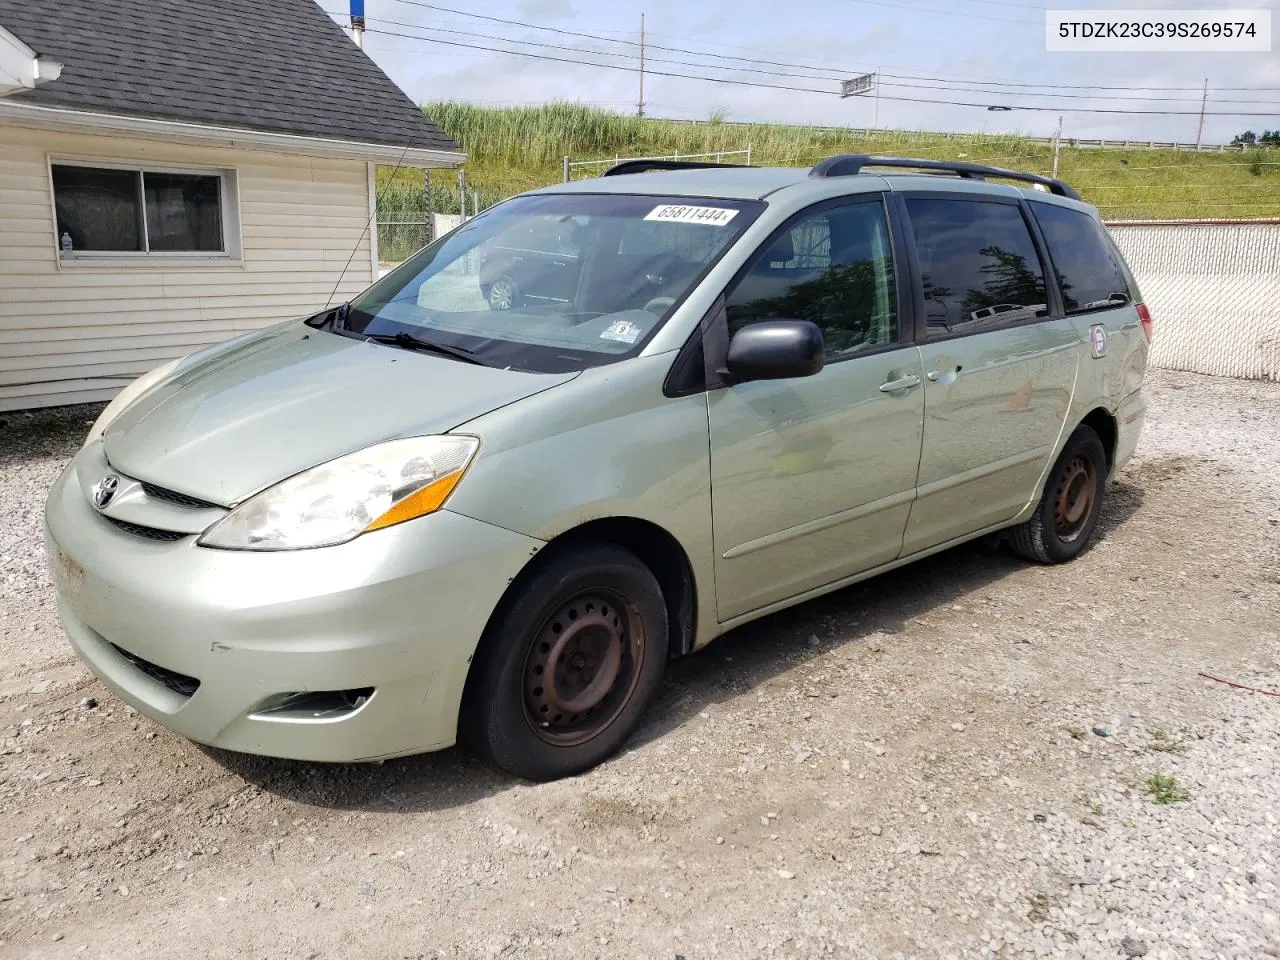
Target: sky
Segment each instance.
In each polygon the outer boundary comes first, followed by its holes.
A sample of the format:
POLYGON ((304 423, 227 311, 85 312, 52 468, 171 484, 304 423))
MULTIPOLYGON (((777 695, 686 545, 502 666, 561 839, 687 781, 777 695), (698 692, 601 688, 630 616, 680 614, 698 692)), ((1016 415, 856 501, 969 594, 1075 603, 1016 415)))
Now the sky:
MULTIPOLYGON (((648 60, 644 89, 646 116, 761 121, 883 128, 1052 135, 1061 115, 1064 137, 1195 141, 1203 82, 1209 85, 1203 143, 1225 143, 1242 130, 1280 129, 1280 40, 1269 53, 1097 53, 1045 52, 1044 1, 1024 0, 812 0, 792 4, 760 0, 617 0, 607 4, 578 0, 366 0, 365 50, 414 100, 454 99, 489 105, 533 104, 554 100, 585 102, 633 114, 638 107, 640 18, 644 13, 648 60), (837 97, 839 78, 880 70, 880 97, 837 97), (1087 108, 1181 111, 1187 115, 1146 115, 1092 112, 1087 108), (659 73, 686 73, 771 86, 755 86, 663 76, 659 73), (474 47, 513 49, 555 59, 532 59, 474 47), (965 101, 976 106, 904 102, 908 99, 965 101), (998 104, 1021 108, 996 113, 985 107, 998 104), (1090 85, 1148 89, 1090 90, 1090 85), (610 63, 613 68, 587 66, 589 61, 610 63), (1223 116, 1227 112, 1264 114, 1260 116, 1223 116)), ((1091 5, 1097 9, 1272 9, 1273 31, 1280 29, 1280 0, 1189 3, 1185 0, 1124 0, 1091 5)), ((348 0, 317 0, 345 26, 348 0)))

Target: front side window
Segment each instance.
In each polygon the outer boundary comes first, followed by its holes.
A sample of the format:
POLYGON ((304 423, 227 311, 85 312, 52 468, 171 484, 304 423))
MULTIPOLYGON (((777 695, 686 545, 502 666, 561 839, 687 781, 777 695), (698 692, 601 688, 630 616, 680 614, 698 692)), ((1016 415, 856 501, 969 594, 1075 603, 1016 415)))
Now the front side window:
POLYGON ((835 359, 896 342, 898 336, 893 265, 888 225, 881 202, 862 202, 824 209, 801 218, 773 239, 738 280, 726 299, 726 311, 730 334, 747 324, 765 319, 799 319, 813 321, 822 331, 828 359, 835 359))
POLYGON ((59 256, 68 260, 82 254, 221 253, 226 251, 222 211, 223 177, 217 174, 175 173, 62 164, 52 165, 52 176, 59 256))
POLYGON ((1030 205, 1043 234, 1058 278, 1067 314, 1125 305, 1133 300, 1128 282, 1101 224, 1084 212, 1055 205, 1037 202, 1030 205))
POLYGON ((487 365, 543 372, 563 372, 611 362, 637 353, 706 272, 764 209, 759 202, 604 194, 547 194, 519 197, 498 205, 422 250, 351 302, 343 333, 382 338, 403 334, 460 351, 487 365))
POLYGON ((909 198, 906 203, 921 265, 928 336, 936 337, 975 332, 1049 316, 1044 273, 1027 225, 1017 205, 961 199, 909 198))

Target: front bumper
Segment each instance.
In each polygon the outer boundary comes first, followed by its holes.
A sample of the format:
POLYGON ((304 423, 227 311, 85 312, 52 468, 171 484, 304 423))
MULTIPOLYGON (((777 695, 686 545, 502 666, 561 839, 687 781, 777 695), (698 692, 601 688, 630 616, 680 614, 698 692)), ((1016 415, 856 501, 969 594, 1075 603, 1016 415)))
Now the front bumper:
POLYGON ((46 548, 62 620, 74 648, 93 672, 120 698, 163 725, 195 741, 235 751, 317 761, 365 760, 443 748, 455 742, 459 705, 469 663, 490 614, 510 582, 543 542, 447 510, 366 535, 338 547, 271 554, 199 548, 193 535, 170 543, 145 539, 107 522, 89 504, 72 464, 55 483, 46 506, 46 548), (370 688, 375 693, 357 708, 319 719, 257 713, 285 693, 370 688), (187 697, 179 684, 163 682, 167 671, 198 681, 198 689, 187 697))

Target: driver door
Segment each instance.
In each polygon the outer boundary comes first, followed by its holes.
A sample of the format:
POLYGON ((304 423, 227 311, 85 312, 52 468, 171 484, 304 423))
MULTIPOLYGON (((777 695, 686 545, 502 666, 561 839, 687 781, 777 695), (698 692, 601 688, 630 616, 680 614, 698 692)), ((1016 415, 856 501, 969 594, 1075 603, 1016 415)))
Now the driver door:
POLYGON ((708 392, 713 523, 718 617, 721 623, 897 558, 901 551, 921 453, 924 410, 921 354, 903 333, 907 284, 896 268, 884 198, 876 195, 819 204, 797 215, 769 239, 726 292, 725 313, 729 334, 754 321, 775 318, 812 320, 822 330, 827 354, 825 368, 813 377, 738 383, 708 392))

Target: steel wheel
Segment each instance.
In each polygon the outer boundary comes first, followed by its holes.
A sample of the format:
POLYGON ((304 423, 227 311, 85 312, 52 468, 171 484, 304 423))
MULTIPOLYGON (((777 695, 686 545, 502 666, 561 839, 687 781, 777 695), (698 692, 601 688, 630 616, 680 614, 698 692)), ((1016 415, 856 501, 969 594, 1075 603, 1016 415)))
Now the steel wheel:
POLYGON ((1090 518, 1098 485, 1096 481, 1093 464, 1084 456, 1077 456, 1066 466, 1054 505, 1054 522, 1056 536, 1064 543, 1073 542, 1084 531, 1090 518))
POLYGON ((538 630, 528 652, 523 673, 524 714, 538 738, 558 746, 570 746, 589 740, 610 725, 628 701, 640 675, 644 659, 644 632, 635 629, 633 606, 618 593, 604 589, 595 589, 578 594, 559 606, 538 630))
POLYGON ((515 304, 516 294, 514 285, 508 278, 498 278, 491 284, 488 299, 490 308, 494 310, 511 310, 515 304))

